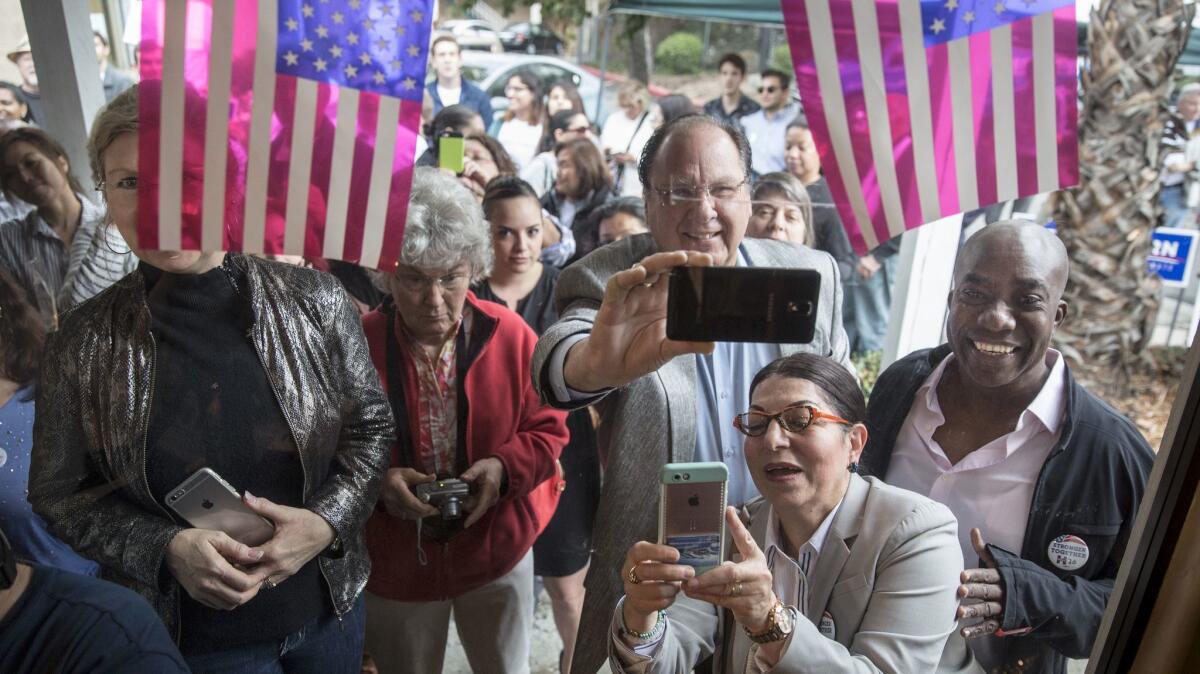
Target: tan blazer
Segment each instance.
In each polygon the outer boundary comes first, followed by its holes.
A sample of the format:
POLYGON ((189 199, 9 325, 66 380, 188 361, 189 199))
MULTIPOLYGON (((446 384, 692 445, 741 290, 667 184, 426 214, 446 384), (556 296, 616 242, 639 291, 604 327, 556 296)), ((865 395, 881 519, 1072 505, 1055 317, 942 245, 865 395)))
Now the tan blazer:
MULTIPOLYGON (((613 607, 622 592, 620 579, 610 570, 619 566, 630 546, 638 540, 655 540, 657 524, 658 470, 663 463, 693 461, 698 429, 696 423, 697 377, 694 355, 679 356, 657 370, 618 389, 570 404, 554 406, 572 409, 596 403, 603 422, 598 430, 598 444, 606 459, 605 476, 593 534, 591 567, 584 583, 587 589, 573 665, 575 672, 593 673, 605 662, 605 633, 613 607)), ((556 287, 555 299, 560 319, 542 334, 535 349, 532 375, 543 399, 553 403, 549 371, 553 349, 572 335, 590 332, 609 277, 659 250, 650 234, 640 234, 603 247, 563 270, 556 287)), ((822 278, 815 335, 811 344, 780 345, 782 355, 800 351, 832 357, 854 372, 841 312, 843 297, 837 265, 829 254, 800 245, 771 240, 745 238, 740 247, 750 266, 817 269, 822 278)))
MULTIPOLYGON (((943 673, 979 671, 958 631, 954 614, 958 603, 956 592, 964 562, 957 540, 957 521, 944 505, 873 478, 852 475, 846 496, 833 521, 810 579, 808 611, 798 620, 783 656, 773 671, 785 674, 847 672, 943 673)), ((614 611, 609 648, 610 664, 615 672, 686 674, 712 653, 715 674, 742 674, 750 671, 752 643, 727 610, 719 615, 716 606, 681 596, 669 610, 667 631, 652 660, 622 668, 613 646, 622 616, 614 611)), ((759 498, 742 509, 757 545, 764 546, 771 505, 759 498)))

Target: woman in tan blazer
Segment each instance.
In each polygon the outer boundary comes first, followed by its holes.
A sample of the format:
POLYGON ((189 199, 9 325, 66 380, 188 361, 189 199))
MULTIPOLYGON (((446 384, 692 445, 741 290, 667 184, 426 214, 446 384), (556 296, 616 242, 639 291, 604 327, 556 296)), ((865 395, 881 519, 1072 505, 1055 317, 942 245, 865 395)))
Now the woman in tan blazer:
POLYGON ((806 353, 782 357, 759 372, 752 383, 750 409, 734 421, 745 436, 746 461, 763 497, 726 514, 733 560, 697 577, 691 567, 679 564, 676 549, 643 541, 633 545, 621 570, 626 595, 615 608, 609 640, 609 659, 614 672, 688 672, 711 655, 715 674, 754 672, 960 672, 978 669, 955 628, 956 591, 964 561, 957 543, 956 520, 947 508, 929 499, 856 474, 858 457, 867 439, 864 398, 854 378, 834 360, 806 353))

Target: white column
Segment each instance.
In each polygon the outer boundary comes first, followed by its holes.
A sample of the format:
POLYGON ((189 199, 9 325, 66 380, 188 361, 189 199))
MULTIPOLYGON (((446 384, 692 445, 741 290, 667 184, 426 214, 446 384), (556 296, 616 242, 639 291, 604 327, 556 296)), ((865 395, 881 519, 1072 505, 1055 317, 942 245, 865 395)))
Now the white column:
POLYGON ((940 345, 945 339, 946 300, 951 287, 953 270, 962 231, 962 215, 955 215, 909 230, 903 235, 893 290, 888 332, 885 342, 881 371, 896 360, 916 350, 940 345))
POLYGON ((22 0, 22 8, 36 68, 45 117, 40 123, 67 151, 73 171, 87 189, 93 185, 86 149, 87 138, 93 118, 105 101, 94 48, 88 1, 84 0, 22 0))

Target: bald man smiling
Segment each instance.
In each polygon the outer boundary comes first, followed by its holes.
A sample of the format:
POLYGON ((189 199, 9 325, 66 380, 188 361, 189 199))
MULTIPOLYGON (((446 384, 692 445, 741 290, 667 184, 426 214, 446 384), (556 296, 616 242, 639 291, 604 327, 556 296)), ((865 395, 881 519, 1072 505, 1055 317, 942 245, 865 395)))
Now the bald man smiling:
POLYGON ((959 537, 968 569, 962 573, 958 619, 977 659, 988 671, 1065 673, 1067 658, 1088 658, 1114 581, 1154 455, 1133 424, 1075 381, 1061 353, 1049 347, 1054 331, 1066 318, 1067 304, 1062 297, 1070 273, 1067 251, 1054 233, 1034 224, 1010 221, 993 224, 971 238, 959 254, 949 295, 948 342, 937 348, 915 352, 886 369, 872 392, 868 414, 869 439, 861 458, 868 473, 946 504, 958 519, 959 537))

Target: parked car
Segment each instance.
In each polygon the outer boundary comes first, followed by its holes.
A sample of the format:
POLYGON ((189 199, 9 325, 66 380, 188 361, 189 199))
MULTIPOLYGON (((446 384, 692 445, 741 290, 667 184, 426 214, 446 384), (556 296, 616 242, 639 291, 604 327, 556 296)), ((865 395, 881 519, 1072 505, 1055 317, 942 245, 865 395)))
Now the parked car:
POLYGON ((485 21, 472 19, 459 19, 442 22, 438 32, 447 33, 453 36, 463 50, 474 50, 500 53, 504 50, 498 31, 485 21))
POLYGON ((540 24, 536 25, 528 22, 513 23, 499 33, 499 38, 505 50, 515 52, 523 52, 527 54, 553 54, 562 55, 565 50, 565 42, 552 31, 540 24))
POLYGON ((597 100, 603 95, 603 108, 599 122, 604 120, 607 114, 617 109, 617 92, 620 84, 609 81, 601 88, 601 79, 594 74, 562 59, 549 56, 534 56, 515 54, 490 54, 478 52, 463 52, 463 77, 480 86, 490 97, 495 115, 500 115, 508 108, 508 101, 504 94, 504 89, 509 78, 518 70, 528 70, 538 77, 548 89, 555 81, 571 81, 579 91, 585 106, 585 112, 591 118, 595 117, 597 100))

